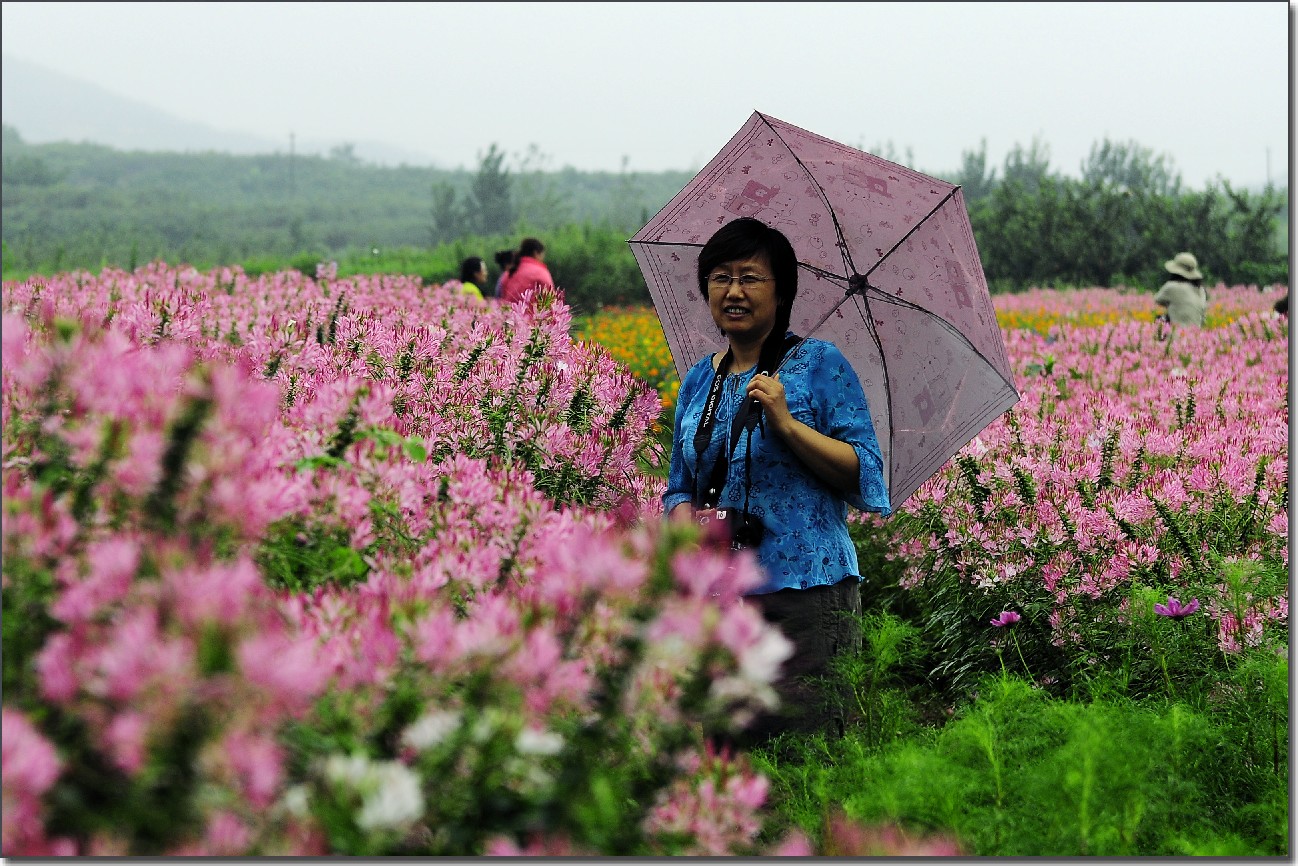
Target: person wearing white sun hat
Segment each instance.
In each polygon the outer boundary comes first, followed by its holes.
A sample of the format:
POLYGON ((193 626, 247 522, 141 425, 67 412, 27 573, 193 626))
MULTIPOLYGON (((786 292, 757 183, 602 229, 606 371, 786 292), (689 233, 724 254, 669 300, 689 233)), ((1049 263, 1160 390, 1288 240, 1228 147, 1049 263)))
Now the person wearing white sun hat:
POLYGON ((1164 268, 1172 276, 1160 288, 1154 298, 1154 303, 1166 309, 1166 320, 1173 324, 1198 327, 1204 325, 1207 302, 1207 294, 1201 283, 1203 277, 1196 258, 1191 252, 1180 252, 1164 264, 1164 268))

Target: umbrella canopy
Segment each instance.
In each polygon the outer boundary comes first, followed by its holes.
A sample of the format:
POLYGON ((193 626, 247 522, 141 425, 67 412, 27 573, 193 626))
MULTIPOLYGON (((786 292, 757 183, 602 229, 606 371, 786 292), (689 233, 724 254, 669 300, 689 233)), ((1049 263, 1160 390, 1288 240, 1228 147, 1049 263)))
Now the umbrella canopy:
POLYGON ((798 294, 790 315, 793 332, 834 342, 860 376, 885 462, 885 474, 894 510, 974 436, 1019 400, 960 188, 756 112, 725 146, 629 243, 644 275, 678 371, 682 378, 695 361, 726 346, 698 289, 697 266, 700 249, 718 228, 736 217, 752 216, 785 233, 799 261, 798 294))

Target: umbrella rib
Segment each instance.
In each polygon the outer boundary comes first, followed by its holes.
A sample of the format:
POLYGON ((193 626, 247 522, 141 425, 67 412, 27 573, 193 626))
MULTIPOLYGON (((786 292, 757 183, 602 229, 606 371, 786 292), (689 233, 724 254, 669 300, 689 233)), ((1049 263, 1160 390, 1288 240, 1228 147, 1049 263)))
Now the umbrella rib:
MULTIPOLYGON (((679 202, 675 198, 664 205, 651 221, 638 234, 643 233, 652 226, 661 226, 679 212, 687 209, 690 205, 688 199, 682 198, 679 202)), ((685 190, 697 183, 702 179, 723 176, 729 165, 724 163, 713 166, 711 161, 707 166, 700 170, 686 186, 685 190)), ((760 133, 755 128, 745 140, 736 144, 743 145, 760 133)), ((632 238, 636 243, 656 243, 648 240, 636 241, 632 238)), ((722 155, 718 153, 718 157, 714 157, 713 163, 722 155)), ((736 150, 733 148, 726 153, 732 153, 736 150)))
POLYGON ((888 444, 889 452, 886 458, 887 468, 886 489, 891 507, 896 508, 901 502, 893 502, 895 479, 894 466, 896 431, 890 370, 884 359, 884 353, 882 343, 869 310, 866 294, 862 291, 857 293, 864 308, 857 307, 866 328, 867 333, 878 351, 880 360, 880 370, 883 380, 883 392, 885 399, 888 424, 888 444))
POLYGON ((772 124, 767 116, 758 112, 763 121, 774 136, 779 139, 814 186, 834 226, 838 242, 838 247, 842 256, 845 273, 850 274, 856 273, 855 265, 851 260, 848 250, 848 246, 834 208, 830 202, 828 196, 818 180, 798 155, 790 144, 772 124))
POLYGON ((655 246, 676 248, 680 247, 701 249, 704 244, 679 241, 639 240, 633 240, 627 242, 639 246, 655 246))
MULTIPOLYGON (((669 317, 673 319, 675 327, 682 333, 686 330, 685 326, 688 320, 679 301, 674 295, 663 299, 666 305, 666 311, 669 317)), ((683 380, 685 373, 677 359, 673 358, 676 363, 678 375, 683 380)), ((649 263, 656 275, 659 270, 659 264, 654 260, 650 258, 649 263)), ((667 332, 664 328, 664 337, 667 332)))
POLYGON ((961 187, 957 184, 932 209, 898 240, 879 259, 863 276, 868 280, 869 275, 886 261, 888 257, 947 203, 961 187))
MULTIPOLYGON (((1008 379, 991 363, 991 359, 974 345, 965 334, 945 319, 916 304, 887 294, 875 289, 876 294, 872 297, 876 301, 902 307, 930 316, 953 337, 965 345, 974 356, 988 362, 988 367, 1007 385, 1017 394, 1018 390, 1014 382, 1008 379)), ((867 321, 871 333, 874 333, 872 323, 867 321)))
MULTIPOLYGON (((888 364, 882 363, 879 372, 883 379, 883 392, 886 402, 888 425, 888 441, 890 450, 898 437, 894 424, 893 395, 890 383, 891 377, 888 364)), ((895 511, 912 494, 913 490, 898 498, 893 497, 898 491, 894 484, 903 480, 910 484, 910 477, 899 478, 894 475, 893 453, 887 456, 887 485, 891 506, 895 511)), ((861 304, 865 304, 865 309, 857 308, 870 339, 883 358, 882 343, 869 312, 868 296, 863 292, 857 294, 861 304)), ((888 295, 875 289, 874 300, 932 316, 930 311, 911 302, 888 295)), ((963 333, 939 316, 934 316, 940 325, 965 344, 974 356, 985 359, 985 355, 975 347, 963 333)), ((989 364, 990 369, 997 375, 1015 397, 1014 402, 1018 402, 1020 395, 1014 383, 1006 379, 993 365, 989 364)), ((978 418, 982 418, 990 408, 999 405, 999 397, 989 397, 979 409, 978 418)), ((963 438, 969 427, 978 427, 981 422, 975 421, 960 426, 959 435, 963 438)), ((833 309, 838 309, 851 295, 846 295, 833 309)), ((817 329, 827 318, 827 314, 816 327, 817 329)), ((795 354, 797 346, 787 356, 795 354)), ((972 434, 963 440, 968 442, 972 434)))
MULTIPOLYGON (((812 182, 834 226, 846 273, 850 275, 858 273, 848 251, 848 246, 839 222, 836 211, 820 183, 787 141, 771 123, 767 116, 757 112, 771 132, 783 143, 804 173, 812 182)), ((956 184, 940 201, 884 254, 880 258, 863 276, 867 278, 903 243, 947 203, 962 186, 956 184)))
MULTIPOLYGON (((881 363, 880 370, 883 380, 883 393, 885 398, 888 423, 888 437, 889 449, 896 436, 893 421, 892 393, 890 386, 890 373, 887 365, 881 363)), ((787 354, 785 360, 794 355, 798 347, 827 320, 830 315, 841 307, 846 301, 855 297, 859 303, 865 303, 866 298, 863 292, 852 292, 845 295, 787 354)), ((857 310, 869 336, 879 353, 880 358, 883 359, 883 347, 871 316, 868 315, 868 304, 864 310, 858 305, 857 310)), ((893 474, 892 456, 891 452, 886 459, 887 464, 886 469, 890 503, 893 474)))

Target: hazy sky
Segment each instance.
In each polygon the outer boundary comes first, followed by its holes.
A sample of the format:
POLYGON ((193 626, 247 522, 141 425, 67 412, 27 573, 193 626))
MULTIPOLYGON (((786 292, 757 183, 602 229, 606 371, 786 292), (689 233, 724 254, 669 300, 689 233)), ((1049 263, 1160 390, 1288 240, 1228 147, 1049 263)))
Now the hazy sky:
POLYGON ((1261 183, 1273 179, 1289 175, 1291 115, 1289 42, 1295 16, 1289 1, 1262 2, 506 3, 3 3, 3 52, 219 129, 288 142, 288 138, 380 141, 426 155, 436 166, 473 168, 492 142, 513 156, 535 145, 553 168, 657 170, 700 168, 756 110, 842 142, 878 152, 890 144, 897 159, 921 170, 955 173, 965 152, 986 139, 990 163, 998 168, 1013 145, 1047 144, 1053 168, 1073 175, 1099 140, 1130 141, 1169 156, 1187 184, 1196 188, 1219 175, 1239 185, 1261 183))

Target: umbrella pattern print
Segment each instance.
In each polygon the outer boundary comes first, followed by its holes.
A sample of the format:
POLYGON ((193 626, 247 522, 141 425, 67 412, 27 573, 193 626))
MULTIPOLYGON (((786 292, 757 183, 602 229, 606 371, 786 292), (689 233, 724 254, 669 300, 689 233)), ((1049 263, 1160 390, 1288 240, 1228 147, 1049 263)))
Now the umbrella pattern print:
POLYGON ((834 341, 860 377, 885 459, 885 474, 894 510, 971 439, 1019 400, 960 188, 755 111, 719 153, 629 242, 645 277, 676 367, 682 376, 699 357, 724 349, 725 343, 699 293, 696 271, 699 251, 718 228, 736 217, 754 217, 783 232, 793 245, 799 264, 798 294, 792 310, 791 329, 800 336, 834 341))

